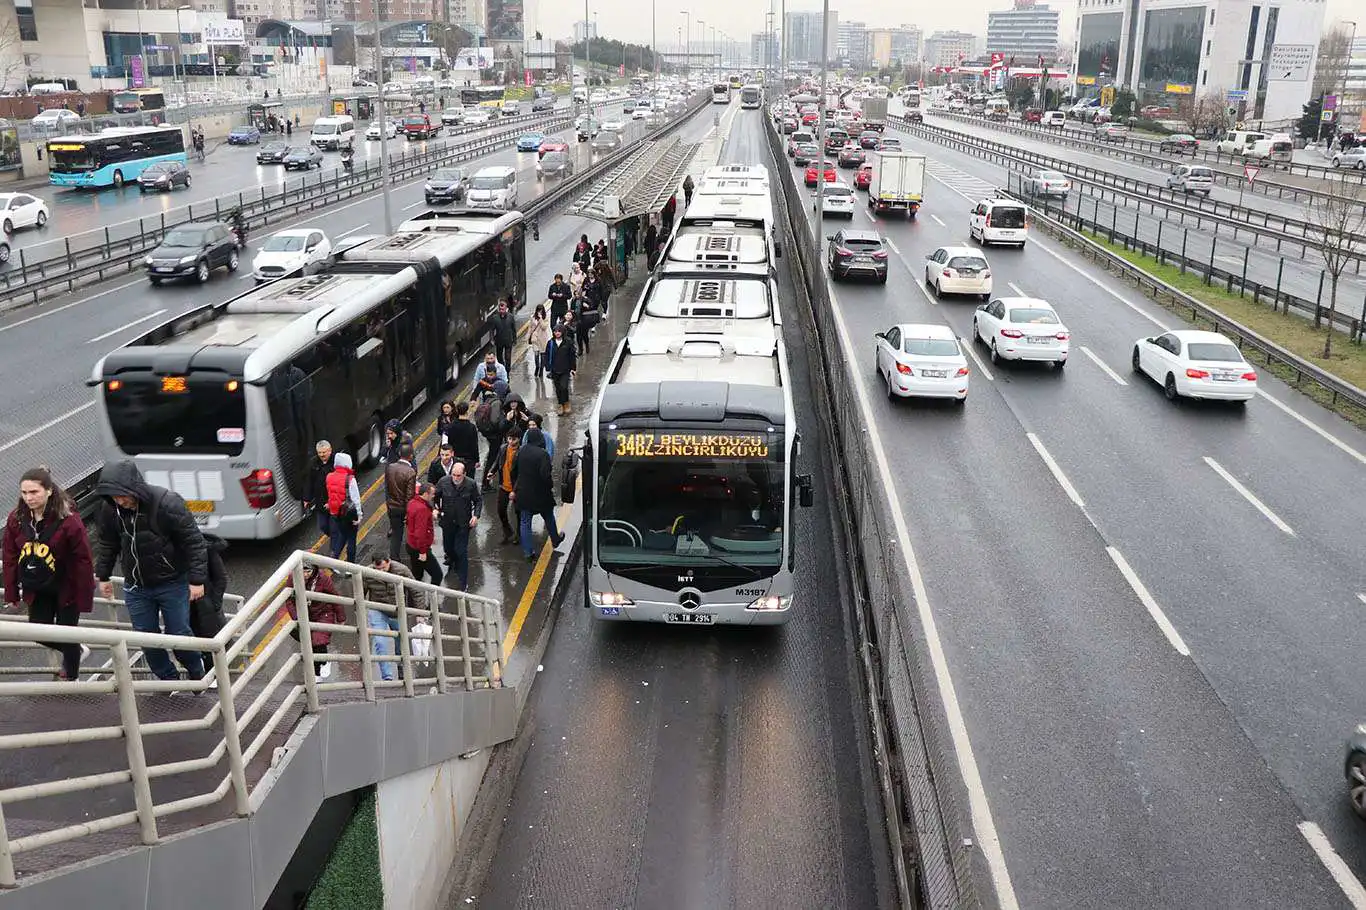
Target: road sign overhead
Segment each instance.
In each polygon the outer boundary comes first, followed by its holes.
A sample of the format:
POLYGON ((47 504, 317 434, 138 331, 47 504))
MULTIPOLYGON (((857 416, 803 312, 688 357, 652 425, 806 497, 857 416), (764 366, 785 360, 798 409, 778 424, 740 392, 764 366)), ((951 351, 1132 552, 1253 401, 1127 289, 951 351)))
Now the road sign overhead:
POLYGON ((1274 44, 1266 65, 1268 79, 1280 81, 1306 81, 1316 53, 1315 44, 1274 44))

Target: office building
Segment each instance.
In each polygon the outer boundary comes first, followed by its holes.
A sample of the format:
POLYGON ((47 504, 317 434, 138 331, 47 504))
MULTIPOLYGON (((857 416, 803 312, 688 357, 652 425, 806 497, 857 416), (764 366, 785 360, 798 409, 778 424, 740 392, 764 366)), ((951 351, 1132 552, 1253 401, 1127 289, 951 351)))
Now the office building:
POLYGON ((869 52, 869 30, 867 24, 862 22, 849 21, 839 23, 836 47, 833 57, 853 65, 858 65, 868 62, 871 58, 869 52))
POLYGON ((1090 94, 1109 84, 1134 90, 1141 104, 1165 104, 1175 107, 1195 96, 1215 95, 1230 100, 1230 106, 1242 106, 1242 119, 1287 120, 1298 116, 1311 91, 1318 45, 1324 29, 1325 6, 1322 0, 1212 0, 1193 4, 1187 0, 1080 0, 1071 71, 1080 94, 1090 94), (1307 47, 1301 64, 1270 69, 1273 46, 1307 47))
POLYGON ((777 36, 771 32, 752 33, 750 44, 750 65, 756 67, 765 67, 776 66, 779 61, 777 36))
POLYGON ((1047 62, 1056 59, 1059 37, 1059 11, 1035 0, 1014 0, 1014 8, 988 13, 986 52, 1004 54, 1007 60, 1014 56, 1020 65, 1035 65, 1041 55, 1047 62))
POLYGON ((574 23, 573 28, 573 42, 576 44, 584 42, 586 35, 596 41, 599 36, 597 23, 584 20, 579 20, 574 23))
POLYGON ((889 29, 891 44, 890 55, 893 61, 899 62, 903 67, 918 61, 922 58, 923 44, 923 33, 919 27, 904 24, 900 27, 889 29))
POLYGON ((924 41, 924 61, 931 66, 957 66, 960 61, 973 59, 977 54, 977 37, 970 33, 948 30, 950 31, 937 31, 924 41))
MULTIPOLYGON (((788 11, 784 21, 784 42, 786 46, 786 57, 789 62, 821 63, 822 57, 822 11, 788 11)), ((831 9, 825 35, 830 59, 836 59, 839 36, 839 26, 838 13, 831 9)))

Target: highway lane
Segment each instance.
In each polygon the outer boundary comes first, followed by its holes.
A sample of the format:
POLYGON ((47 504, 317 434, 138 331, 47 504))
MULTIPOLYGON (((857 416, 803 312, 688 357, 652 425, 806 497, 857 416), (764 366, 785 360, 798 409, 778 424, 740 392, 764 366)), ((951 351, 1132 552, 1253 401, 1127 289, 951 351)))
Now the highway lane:
MULTIPOLYGON (((829 491, 822 486, 813 509, 798 510, 795 529, 800 579, 793 621, 781 629, 694 630, 669 627, 599 626, 583 608, 581 582, 570 589, 519 733, 530 741, 509 805, 497 812, 502 834, 481 890, 453 896, 448 908, 465 907, 471 894, 480 908, 639 908, 653 910, 735 907, 869 908, 894 906, 888 871, 888 848, 871 765, 863 702, 839 558, 829 542, 836 536, 829 491)), ((821 479, 831 472, 831 451, 814 412, 809 317, 786 311, 795 403, 805 441, 802 469, 821 479)), ((722 161, 760 163, 765 155, 754 112, 738 112, 722 161)), ((794 299, 787 269, 780 271, 780 301, 794 299)))
MULTIPOLYGON (((52 218, 45 230, 21 229, 10 238, 16 265, 21 249, 29 256, 49 256, 59 249, 62 237, 103 228, 144 217, 154 217, 172 209, 212 202, 216 198, 266 187, 278 192, 287 181, 293 186, 302 178, 299 172, 286 172, 282 165, 258 165, 254 159, 259 146, 230 146, 223 142, 207 153, 205 163, 190 158, 191 187, 168 193, 143 194, 136 185, 92 191, 43 186, 25 191, 46 200, 52 218)), ((510 125, 494 119, 486 129, 411 142, 400 136, 388 144, 392 162, 433 147, 465 143, 510 125)), ((363 125, 359 125, 355 153, 358 166, 380 160, 379 140, 365 141, 363 125)), ((325 152, 321 173, 333 173, 340 169, 340 152, 325 152)), ((299 144, 307 143, 309 124, 302 125, 288 141, 299 144)), ((263 144, 284 136, 263 135, 263 144)), ((562 103, 556 114, 566 113, 569 104, 562 103)), ((318 170, 308 176, 315 181, 318 170)))
MULTIPOLYGON (((1264 389, 1356 452, 1345 452, 1268 401, 1254 401, 1243 415, 1225 408, 1168 405, 1157 390, 1127 372, 1128 349, 1141 334, 1179 321, 1087 267, 1055 260, 1037 236, 1025 251, 989 250, 998 295, 1010 285, 1049 297, 1073 331, 1073 359, 1064 373, 1028 368, 977 370, 966 413, 921 405, 873 407, 907 502, 912 537, 939 620, 1011 871, 1024 905, 1227 906, 1225 895, 1248 895, 1242 906, 1338 906, 1343 899, 1295 828, 1304 817, 1321 826, 1358 875, 1366 871, 1358 829, 1343 805, 1339 745, 1358 703, 1359 676, 1341 630, 1360 585, 1359 504, 1336 501, 1359 478, 1366 437, 1270 379, 1264 389), (1150 619, 1111 556, 1110 546, 1122 554, 1191 650, 1193 662, 1181 657, 1150 619), (1206 456, 1269 502, 1296 534, 1280 531, 1206 462, 1206 456), (1075 506, 1027 435, 1034 433, 1086 508, 1075 506), (1088 346, 1125 384, 1093 364, 1075 345, 1088 346)), ((966 241, 966 199, 954 193, 972 178, 940 182, 941 165, 917 221, 879 223, 898 250, 888 288, 840 286, 836 290, 859 353, 854 360, 872 395, 871 334, 900 320, 946 321, 968 338, 973 302, 932 303, 918 288, 924 254, 944 243, 966 241)))
MULTIPOLYGON (((0 319, 0 340, 10 354, 0 366, 0 380, 12 389, 0 419, 0 489, 15 484, 20 473, 35 463, 47 464, 65 481, 81 476, 102 461, 98 432, 93 420, 92 392, 84 384, 99 357, 159 323, 203 304, 224 300, 250 289, 250 259, 267 235, 257 235, 243 254, 242 265, 234 276, 220 270, 204 286, 178 282, 153 289, 140 274, 89 293, 54 299, 39 308, 29 308, 0 319)), ((323 225, 333 239, 353 233, 383 234, 382 197, 376 192, 361 199, 273 226, 274 230, 307 224, 323 225)), ((554 187, 553 181, 539 186, 534 174, 535 154, 517 152, 511 147, 464 166, 514 164, 520 170, 520 197, 525 202, 554 187)), ((394 187, 395 225, 425 208, 421 178, 394 187)), ((590 148, 565 132, 580 171, 589 163, 590 148)), ((631 123, 629 136, 637 135, 645 128, 639 121, 631 123)))

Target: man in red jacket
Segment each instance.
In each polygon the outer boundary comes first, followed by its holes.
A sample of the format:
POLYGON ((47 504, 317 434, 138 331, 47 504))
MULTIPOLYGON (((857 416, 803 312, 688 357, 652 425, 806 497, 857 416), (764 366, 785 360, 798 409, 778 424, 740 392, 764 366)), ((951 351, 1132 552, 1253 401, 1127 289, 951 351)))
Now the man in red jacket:
POLYGON ((443 572, 432 550, 434 542, 434 487, 427 483, 419 483, 414 494, 408 503, 406 511, 406 547, 414 577, 421 581, 425 575, 430 577, 431 583, 439 586, 442 582, 443 572))

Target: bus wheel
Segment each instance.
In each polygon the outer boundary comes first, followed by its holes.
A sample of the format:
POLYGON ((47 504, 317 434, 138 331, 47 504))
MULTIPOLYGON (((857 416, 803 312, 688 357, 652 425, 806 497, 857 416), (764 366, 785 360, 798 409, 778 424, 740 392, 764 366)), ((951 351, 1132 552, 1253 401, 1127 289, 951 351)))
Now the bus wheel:
POLYGON ((451 388, 455 387, 458 382, 459 373, 463 362, 463 349, 458 345, 452 357, 449 379, 446 381, 446 387, 451 388))
POLYGON ((383 442, 383 427, 380 419, 377 414, 372 420, 368 433, 368 448, 365 460, 365 467, 373 467, 378 461, 383 442))
POLYGON ((113 183, 116 188, 121 188, 124 184, 124 177, 121 170, 115 170, 113 177, 113 183))

